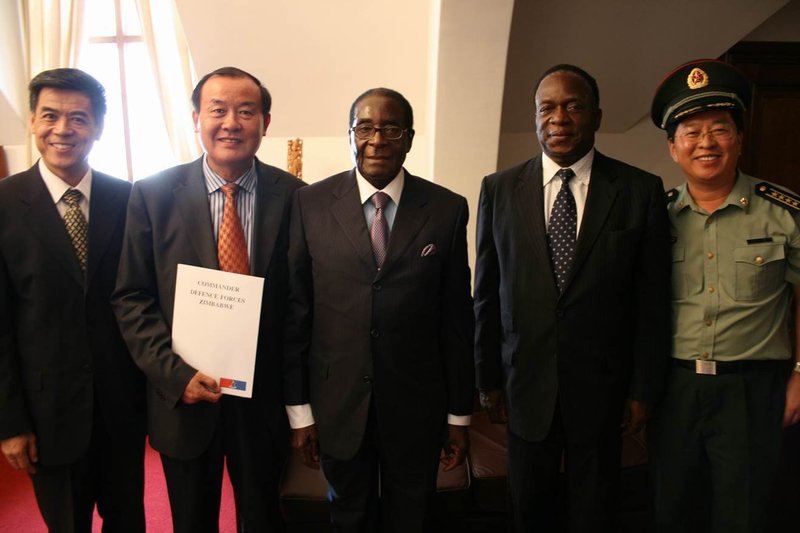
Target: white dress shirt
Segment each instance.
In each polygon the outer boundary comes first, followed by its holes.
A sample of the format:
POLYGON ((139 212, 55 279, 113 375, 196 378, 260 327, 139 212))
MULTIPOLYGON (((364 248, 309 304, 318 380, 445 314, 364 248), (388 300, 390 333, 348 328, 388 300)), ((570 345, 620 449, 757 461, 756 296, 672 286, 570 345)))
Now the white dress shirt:
POLYGON ((544 212, 545 226, 549 225, 550 215, 558 193, 561 188, 562 182, 560 178, 556 178, 556 173, 562 168, 571 168, 576 175, 569 182, 569 186, 575 200, 577 211, 577 224, 576 229, 579 235, 590 181, 592 165, 595 152, 593 147, 586 155, 569 167, 562 167, 550 159, 546 154, 542 154, 544 212))
POLYGON ((48 191, 51 196, 61 218, 66 214, 68 207, 66 203, 62 198, 65 192, 70 189, 76 189, 82 193, 82 197, 80 201, 79 206, 88 224, 92 177, 92 171, 90 167, 77 186, 72 187, 55 174, 44 163, 40 158, 38 165, 41 176, 48 191))

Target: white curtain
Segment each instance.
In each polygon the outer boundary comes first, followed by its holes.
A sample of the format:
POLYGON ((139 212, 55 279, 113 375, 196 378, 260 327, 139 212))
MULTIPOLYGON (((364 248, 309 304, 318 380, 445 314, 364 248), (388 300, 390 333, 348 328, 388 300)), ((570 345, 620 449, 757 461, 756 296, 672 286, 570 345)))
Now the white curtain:
POLYGON ((174 0, 136 0, 142 26, 143 37, 153 65, 153 73, 159 93, 168 136, 174 153, 178 161, 187 162, 200 156, 201 150, 196 137, 191 119, 192 107, 190 97, 197 78, 194 72, 188 45, 180 20, 174 0))
POLYGON ((85 0, 18 0, 25 58, 28 69, 28 80, 43 70, 64 67, 72 67, 76 65, 82 38, 82 16, 85 0))
POLYGON ((18 7, 15 2, 0 1, 0 65, 0 116, 4 117, 3 125, 0 129, 0 145, 24 146, 27 138, 27 123, 28 113, 26 83, 26 72, 22 54, 21 24, 18 7))
MULTIPOLYGON (((20 22, 25 71, 24 86, 34 76, 43 71, 49 69, 76 66, 82 40, 82 14, 85 0, 17 0, 20 22)), ((27 137, 29 165, 39 157, 32 144, 29 135, 27 137)))

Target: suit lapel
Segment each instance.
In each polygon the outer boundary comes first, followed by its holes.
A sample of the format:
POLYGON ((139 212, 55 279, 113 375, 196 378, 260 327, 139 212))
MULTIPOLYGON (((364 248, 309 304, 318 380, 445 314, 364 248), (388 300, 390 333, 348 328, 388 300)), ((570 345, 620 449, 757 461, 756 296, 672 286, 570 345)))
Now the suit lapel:
POLYGON ((125 196, 115 192, 109 180, 116 178, 107 177, 97 172, 93 172, 88 234, 89 238, 89 243, 87 267, 87 286, 96 271, 114 232, 118 230, 116 221, 125 214, 127 200, 125 196))
POLYGON ((280 193, 277 189, 276 177, 270 173, 265 165, 257 162, 257 177, 254 230, 253 235, 253 257, 251 263, 251 274, 258 276, 265 275, 269 265, 281 223, 283 212, 283 206, 280 193))
POLYGON ((544 217, 544 199, 543 174, 541 156, 537 156, 528 163, 521 173, 514 194, 513 204, 514 210, 514 219, 519 222, 520 226, 525 228, 525 233, 527 237, 527 248, 532 252, 533 271, 548 272, 552 282, 554 294, 558 293, 547 241, 547 235, 544 217))
POLYGON ((598 236, 602 231, 603 227, 616 198, 617 191, 613 184, 615 177, 604 156, 596 151, 592 167, 590 183, 582 222, 577 242, 576 254, 567 284, 567 287, 577 275, 581 267, 585 262, 598 236))
POLYGON ((20 200, 24 207, 22 217, 26 225, 31 228, 44 247, 74 280, 79 286, 83 287, 85 282, 78 260, 65 226, 36 166, 29 171, 26 181, 26 188, 20 193, 20 200))
POLYGON ((208 193, 205 184, 201 157, 192 165, 187 173, 177 184, 173 192, 175 199, 175 204, 182 218, 190 240, 201 265, 206 268, 218 269, 218 260, 208 200, 208 193))
POLYGON ((378 278, 382 277, 385 272, 389 271, 411 244, 419 232, 429 219, 428 199, 424 194, 420 181, 421 179, 406 172, 402 195, 396 213, 390 236, 386 257, 382 270, 378 274, 378 278))
POLYGON ((334 192, 335 197, 331 207, 332 214, 342 229, 368 271, 374 274, 376 270, 371 244, 361 203, 354 170, 340 174, 340 181, 334 192))

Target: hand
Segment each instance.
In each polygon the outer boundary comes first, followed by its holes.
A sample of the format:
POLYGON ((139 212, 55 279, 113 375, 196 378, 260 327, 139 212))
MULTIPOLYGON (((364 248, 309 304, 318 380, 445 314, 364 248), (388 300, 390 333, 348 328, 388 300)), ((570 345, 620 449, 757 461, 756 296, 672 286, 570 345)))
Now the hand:
POLYGON ((783 426, 786 427, 796 423, 800 421, 800 373, 792 372, 787 384, 785 408, 783 418, 783 426))
POLYGON ((182 395, 181 400, 187 404, 194 404, 203 401, 215 403, 221 398, 221 391, 216 381, 212 378, 198 371, 192 378, 187 385, 182 395))
POLYGON ((469 442, 468 427, 449 424, 449 437, 443 447, 444 455, 440 458, 440 462, 444 465, 443 469, 445 472, 453 470, 464 462, 469 448, 469 442))
POLYGON ((495 389, 497 390, 479 391, 479 398, 481 406, 485 409, 491 422, 496 424, 507 423, 508 419, 504 395, 502 389, 495 389))
POLYGON ((36 470, 35 465, 38 461, 38 453, 36 443, 36 436, 32 433, 26 433, 0 441, 0 448, 13 469, 24 470, 31 474, 35 474, 36 470))
POLYGON ((317 430, 315 424, 309 426, 292 430, 292 447, 302 453, 303 464, 317 471, 320 467, 320 461, 317 430))
POLYGON ((646 403, 638 400, 627 399, 622 424, 622 436, 627 436, 636 434, 644 427, 645 423, 649 417, 649 411, 646 403))

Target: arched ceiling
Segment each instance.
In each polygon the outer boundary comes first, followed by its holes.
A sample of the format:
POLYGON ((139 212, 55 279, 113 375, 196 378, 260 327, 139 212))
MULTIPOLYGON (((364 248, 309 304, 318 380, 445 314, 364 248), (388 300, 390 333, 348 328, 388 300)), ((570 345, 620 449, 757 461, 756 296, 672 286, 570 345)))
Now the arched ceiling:
POLYGON ((789 0, 705 0, 674 0, 667 2, 632 0, 601 2, 594 0, 516 0, 510 34, 501 127, 503 133, 533 133, 533 104, 534 86, 543 71, 555 64, 572 63, 584 68, 598 80, 604 114, 601 132, 620 133, 628 130, 648 113, 653 91, 666 72, 676 65, 699 57, 718 57, 786 4, 789 0))
POLYGON ((274 102, 270 132, 274 136, 295 136, 322 137, 346 135, 348 109, 354 98, 366 89, 378 86, 386 86, 400 91, 413 103, 416 115, 421 119, 418 130, 425 127, 430 24, 432 19, 432 3, 427 0, 404 0, 400 2, 365 2, 357 0, 309 1, 271 0, 267 2, 248 0, 175 0, 198 74, 202 75, 221 66, 233 65, 253 73, 270 89, 274 102))

